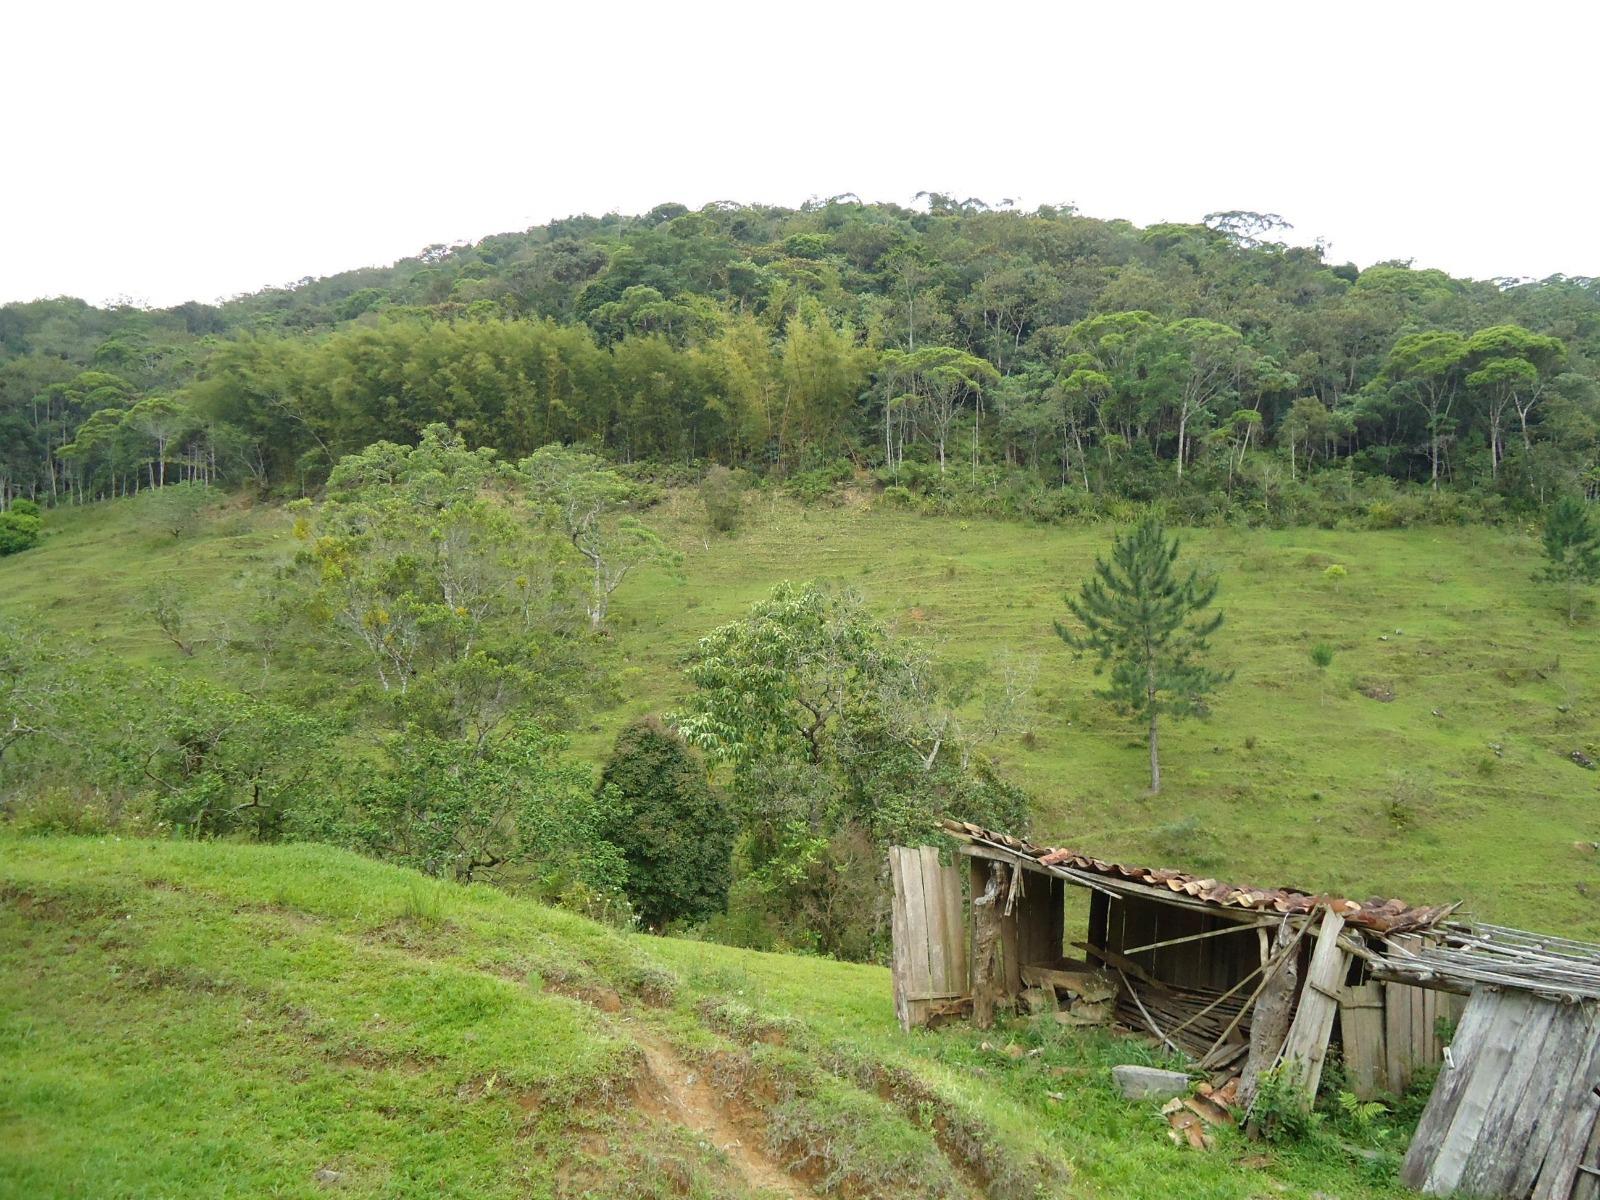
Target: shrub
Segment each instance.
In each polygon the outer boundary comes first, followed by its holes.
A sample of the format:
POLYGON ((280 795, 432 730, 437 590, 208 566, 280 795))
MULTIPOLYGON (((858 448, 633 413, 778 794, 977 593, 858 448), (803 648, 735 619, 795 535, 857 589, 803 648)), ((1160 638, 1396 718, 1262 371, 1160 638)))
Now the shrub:
POLYGON ((9 512, 0 512, 0 559, 9 554, 21 554, 22 550, 29 550, 38 545, 38 536, 43 523, 34 515, 19 511, 13 506, 9 512))
POLYGON ((680 736, 653 716, 632 723, 620 733, 600 779, 597 795, 603 811, 602 828, 605 836, 620 849, 627 866, 627 891, 642 923, 656 928, 676 920, 698 921, 720 910, 727 901, 734 822, 722 799, 709 783, 705 766, 680 736))
POLYGON ((1326 643, 1318 643, 1310 649, 1310 658, 1315 666, 1324 670, 1331 665, 1335 653, 1333 647, 1326 643))
POLYGON ((743 471, 734 471, 720 465, 712 467, 700 485, 699 494, 712 527, 721 532, 732 532, 739 526, 743 508, 743 494, 747 485, 743 471))

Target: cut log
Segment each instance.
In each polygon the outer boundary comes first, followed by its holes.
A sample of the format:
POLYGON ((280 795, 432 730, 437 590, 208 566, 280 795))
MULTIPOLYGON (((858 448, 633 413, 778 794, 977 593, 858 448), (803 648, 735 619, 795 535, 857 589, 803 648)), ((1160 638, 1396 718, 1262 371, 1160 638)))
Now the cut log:
MULTIPOLYGON (((1238 1104, 1247 1109, 1252 1105, 1262 1074, 1276 1062, 1289 1030, 1298 975, 1297 957, 1291 954, 1280 969, 1273 975, 1257 1000, 1251 1022, 1249 1052, 1238 1088, 1238 1104)), ((1274 953, 1286 953, 1297 936, 1286 920, 1279 927, 1273 943, 1274 953)))
POLYGON ((1000 863, 974 858, 971 863, 973 922, 972 974, 973 1020, 978 1029, 988 1029, 993 1026, 995 1006, 1004 985, 998 976, 1002 916, 999 910, 1006 882, 1006 868, 1000 863))

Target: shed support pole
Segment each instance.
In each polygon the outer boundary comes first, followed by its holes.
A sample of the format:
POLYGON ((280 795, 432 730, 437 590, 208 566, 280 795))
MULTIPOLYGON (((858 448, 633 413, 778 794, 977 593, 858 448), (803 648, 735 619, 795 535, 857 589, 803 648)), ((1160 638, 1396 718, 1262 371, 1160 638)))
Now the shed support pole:
POLYGON ((970 865, 973 914, 973 943, 971 961, 971 976, 974 1024, 980 1029, 992 1028, 997 995, 1000 990, 997 974, 1002 915, 999 910, 1003 902, 1007 872, 1004 864, 974 857, 970 865))
POLYGON ((1303 1107, 1309 1109, 1315 1100, 1340 995, 1348 969, 1350 955, 1339 944, 1339 936, 1344 924, 1343 918, 1330 910, 1323 917, 1296 1012, 1284 1045, 1282 1060, 1294 1083, 1303 1107))

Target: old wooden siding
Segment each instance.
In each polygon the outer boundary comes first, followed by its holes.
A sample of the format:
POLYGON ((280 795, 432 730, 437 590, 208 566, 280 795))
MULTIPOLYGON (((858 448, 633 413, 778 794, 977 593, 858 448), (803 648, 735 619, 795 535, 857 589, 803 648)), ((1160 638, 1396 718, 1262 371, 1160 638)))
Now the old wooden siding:
POLYGON ((1402 984, 1370 981, 1343 989, 1339 998, 1340 1040, 1353 1094, 1363 1099, 1403 1093, 1415 1077, 1418 1068, 1441 1062, 1443 1044, 1438 1034, 1440 1022, 1458 1022, 1464 1005, 1462 996, 1402 984))
POLYGON ((1460 1193, 1517 1200, 1572 1200, 1592 1140, 1600 1101, 1600 1006, 1592 1002, 1565 1004, 1521 991, 1478 988, 1466 1006, 1444 1067, 1401 1168, 1403 1181, 1433 1195, 1460 1193))
POLYGON ((967 995, 970 988, 964 907, 959 868, 940 863, 938 848, 929 846, 913 848, 891 847, 890 864, 893 887, 892 910, 893 967, 892 974, 896 1013, 904 1029, 926 1024, 930 1011, 940 1003, 967 995))
MULTIPOLYGON (((1258 967, 1261 961, 1260 940, 1252 928, 1233 918, 1130 896, 1092 907, 1089 934, 1090 943, 1123 954, 1127 949, 1223 930, 1239 930, 1135 953, 1131 958, 1152 977, 1177 987, 1225 991, 1258 967)), ((1256 914, 1244 914, 1254 920, 1256 914)))

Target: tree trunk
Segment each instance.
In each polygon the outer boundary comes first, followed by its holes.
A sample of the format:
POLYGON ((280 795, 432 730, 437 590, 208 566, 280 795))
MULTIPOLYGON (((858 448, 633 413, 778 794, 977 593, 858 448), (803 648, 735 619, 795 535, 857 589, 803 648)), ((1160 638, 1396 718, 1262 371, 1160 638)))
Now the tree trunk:
POLYGON ((1151 794, 1158 794, 1161 786, 1161 777, 1159 759, 1158 717, 1153 710, 1150 717, 1148 735, 1151 779, 1151 794))
POLYGON ((1188 413, 1186 407, 1181 413, 1178 434, 1177 477, 1180 482, 1183 476, 1186 436, 1186 428, 1188 413))

